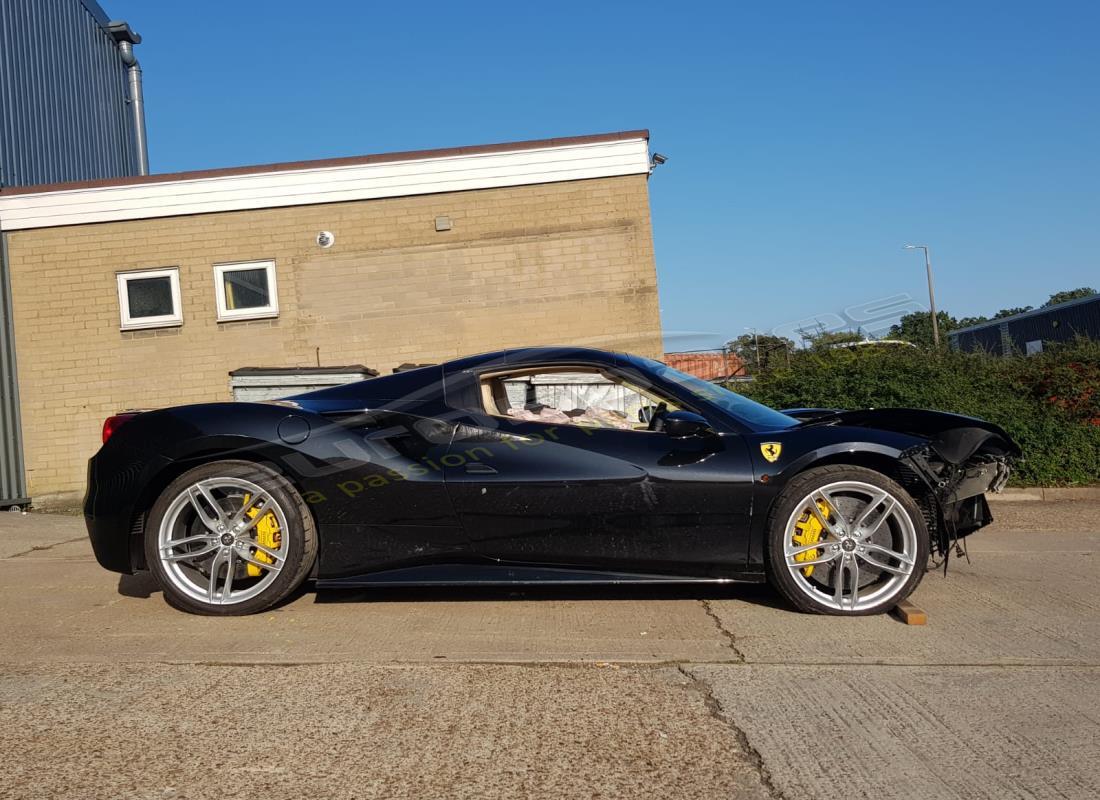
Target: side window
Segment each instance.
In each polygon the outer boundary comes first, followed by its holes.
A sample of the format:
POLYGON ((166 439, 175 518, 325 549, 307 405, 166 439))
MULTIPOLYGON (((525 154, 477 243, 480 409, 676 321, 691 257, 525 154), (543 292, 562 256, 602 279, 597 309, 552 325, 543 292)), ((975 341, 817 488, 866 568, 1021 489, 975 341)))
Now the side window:
POLYGON ((573 369, 568 371, 545 369, 487 376, 482 381, 482 396, 486 411, 491 414, 521 420, 547 423, 646 431, 652 414, 657 410, 677 410, 669 401, 653 396, 615 378, 594 370, 573 369))
POLYGON ((120 328, 126 330, 179 326, 183 322, 181 306, 179 272, 177 268, 158 269, 117 273, 117 280, 120 310, 120 328))

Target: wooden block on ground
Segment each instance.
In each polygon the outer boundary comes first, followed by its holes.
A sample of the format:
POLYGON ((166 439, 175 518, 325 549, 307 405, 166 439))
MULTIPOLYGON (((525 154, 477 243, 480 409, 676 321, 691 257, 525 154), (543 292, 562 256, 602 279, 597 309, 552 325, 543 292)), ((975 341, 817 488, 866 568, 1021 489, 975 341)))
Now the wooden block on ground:
POLYGON ((903 600, 896 605, 894 611, 899 618, 908 625, 925 625, 927 622, 927 615, 924 611, 907 600, 903 600))

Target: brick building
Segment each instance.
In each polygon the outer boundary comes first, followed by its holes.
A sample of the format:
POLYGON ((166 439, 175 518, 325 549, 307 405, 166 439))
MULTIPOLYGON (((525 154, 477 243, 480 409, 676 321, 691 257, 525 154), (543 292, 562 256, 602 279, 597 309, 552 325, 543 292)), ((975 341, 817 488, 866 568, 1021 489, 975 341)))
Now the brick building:
POLYGON ((719 350, 675 352, 665 353, 662 360, 669 366, 686 373, 711 381, 721 381, 735 377, 743 377, 746 373, 744 364, 738 356, 726 349, 719 350))
POLYGON ((228 372, 243 367, 362 363, 386 373, 404 362, 432 362, 503 347, 553 343, 593 345, 660 357, 662 350, 648 198, 648 133, 638 131, 584 137, 35 187, 0 191, 0 225, 4 245, 0 276, 10 283, 26 480, 29 494, 38 505, 71 504, 83 490, 85 461, 97 449, 102 419, 118 410, 231 399, 228 372))

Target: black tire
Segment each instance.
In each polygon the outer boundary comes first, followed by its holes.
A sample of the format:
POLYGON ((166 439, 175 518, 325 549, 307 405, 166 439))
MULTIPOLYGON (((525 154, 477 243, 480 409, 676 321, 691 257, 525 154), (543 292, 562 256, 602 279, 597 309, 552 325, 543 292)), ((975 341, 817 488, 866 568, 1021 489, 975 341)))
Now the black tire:
POLYGON ((888 612, 916 589, 927 569, 930 545, 929 533, 924 517, 912 496, 896 482, 880 472, 854 465, 830 465, 811 469, 794 477, 773 504, 766 523, 768 579, 774 588, 796 609, 803 612, 847 616, 870 615, 888 612), (889 493, 908 516, 915 532, 914 566, 910 575, 886 596, 868 607, 856 609, 839 609, 817 601, 801 588, 785 562, 784 544, 790 520, 799 508, 805 508, 805 499, 814 491, 822 487, 841 482, 855 482, 867 484, 889 493))
POLYGON ((263 611, 283 600, 300 586, 309 574, 317 555, 318 541, 315 523, 310 511, 293 485, 278 473, 268 467, 250 462, 225 460, 201 465, 179 476, 161 493, 147 517, 144 540, 146 558, 149 569, 163 590, 165 599, 173 607, 194 614, 220 616, 248 615, 263 611), (280 552, 285 552, 285 563, 273 581, 256 596, 231 604, 211 604, 191 597, 175 585, 160 557, 158 550, 158 534, 166 513, 183 491, 198 482, 215 478, 239 479, 251 482, 269 493, 281 509, 287 524, 282 533, 280 552))

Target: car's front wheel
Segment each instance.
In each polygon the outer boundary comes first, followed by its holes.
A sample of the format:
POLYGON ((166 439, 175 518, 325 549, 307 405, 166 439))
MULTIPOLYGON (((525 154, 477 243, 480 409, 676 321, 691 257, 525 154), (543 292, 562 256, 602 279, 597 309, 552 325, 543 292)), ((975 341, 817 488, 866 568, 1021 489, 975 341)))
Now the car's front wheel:
POLYGON ((812 469, 793 478, 774 504, 768 520, 769 577, 772 583, 791 604, 802 611, 839 615, 865 615, 886 612, 911 593, 920 582, 928 564, 929 537, 925 520, 912 496, 886 475, 863 467, 838 465, 812 469))
POLYGON ((303 583, 317 554, 317 538, 313 518, 297 491, 285 478, 269 468, 248 462, 220 461, 193 468, 173 481, 154 503, 147 520, 145 542, 147 564, 173 606, 192 613, 212 615, 240 615, 260 612, 283 599, 303 583))

